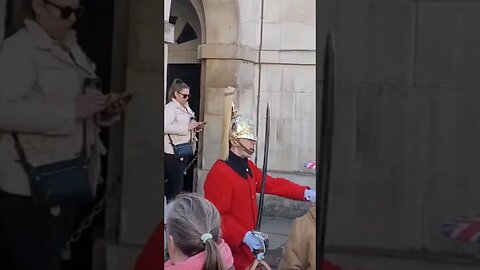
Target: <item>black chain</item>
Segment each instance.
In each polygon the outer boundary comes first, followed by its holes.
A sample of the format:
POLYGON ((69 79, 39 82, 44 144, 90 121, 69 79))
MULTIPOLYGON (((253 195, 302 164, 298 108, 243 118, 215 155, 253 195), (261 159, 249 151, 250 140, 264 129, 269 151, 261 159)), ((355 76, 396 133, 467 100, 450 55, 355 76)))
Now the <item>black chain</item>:
POLYGON ((188 170, 190 169, 198 158, 200 153, 201 153, 203 149, 204 148, 200 149, 189 163, 187 166, 184 170, 184 175, 186 175, 188 170))
MULTIPOLYGON (((66 247, 63 251, 63 256, 62 256, 64 260, 69 260, 71 257, 70 248, 72 243, 78 242, 81 238, 83 233, 91 227, 96 218, 103 210, 105 206, 107 198, 115 192, 119 186, 120 181, 116 181, 111 188, 106 191, 101 199, 97 203, 93 208, 89 215, 84 219, 78 229, 72 232, 69 239, 66 243, 66 247)), ((187 166, 184 171, 185 174, 195 162, 198 158, 199 154, 203 151, 203 146, 196 154, 187 166)))
POLYGON ((101 213, 105 206, 107 198, 115 192, 119 186, 120 182, 118 179, 111 187, 110 189, 107 189, 102 197, 93 208, 89 215, 84 219, 78 229, 74 230, 71 234, 68 241, 66 242, 65 247, 62 251, 63 255, 62 256, 64 260, 70 260, 71 258, 70 248, 72 243, 78 242, 81 238, 83 233, 84 232, 91 227, 97 216, 101 213))

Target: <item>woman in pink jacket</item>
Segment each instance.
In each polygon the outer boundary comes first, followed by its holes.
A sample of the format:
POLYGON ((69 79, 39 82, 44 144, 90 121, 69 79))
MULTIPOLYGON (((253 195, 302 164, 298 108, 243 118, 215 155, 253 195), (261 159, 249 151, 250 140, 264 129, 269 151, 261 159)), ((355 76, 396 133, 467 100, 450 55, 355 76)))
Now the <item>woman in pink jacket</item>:
POLYGON ((220 224, 220 215, 218 211, 212 203, 197 194, 192 193, 188 194, 181 194, 173 201, 166 218, 167 249, 170 258, 164 265, 164 270, 228 270, 233 269, 233 258, 230 249, 221 237, 220 224))

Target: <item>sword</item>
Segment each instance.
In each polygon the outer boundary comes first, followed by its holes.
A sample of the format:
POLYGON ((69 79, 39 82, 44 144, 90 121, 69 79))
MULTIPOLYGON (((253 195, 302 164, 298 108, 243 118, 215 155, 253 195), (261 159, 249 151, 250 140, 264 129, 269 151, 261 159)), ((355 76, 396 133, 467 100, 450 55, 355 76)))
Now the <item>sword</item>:
POLYGON ((261 231, 261 224, 263 211, 263 207, 265 188, 266 179, 267 173, 268 153, 269 145, 270 123, 270 106, 267 102, 266 113, 265 138, 264 145, 264 153, 263 166, 261 188, 259 205, 256 229, 257 231, 261 231))
POLYGON ((323 87, 321 111, 321 135, 317 141, 317 157, 320 161, 320 166, 316 167, 317 183, 317 191, 320 186, 319 206, 316 213, 319 218, 316 224, 317 228, 317 257, 322 263, 324 255, 328 205, 330 169, 334 127, 334 113, 336 69, 335 62, 335 51, 333 34, 329 32, 327 35, 325 52, 324 53, 323 87))

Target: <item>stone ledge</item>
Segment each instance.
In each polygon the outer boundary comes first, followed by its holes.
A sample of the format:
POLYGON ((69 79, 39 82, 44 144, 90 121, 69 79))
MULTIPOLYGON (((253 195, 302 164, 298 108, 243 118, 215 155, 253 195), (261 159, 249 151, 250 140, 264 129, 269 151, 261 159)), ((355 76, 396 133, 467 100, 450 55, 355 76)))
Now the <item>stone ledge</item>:
MULTIPOLYGON (((257 64, 259 63, 258 56, 258 49, 244 45, 234 44, 203 44, 198 46, 198 55, 199 59, 231 59, 247 61, 257 64)), ((263 64, 273 64, 296 65, 316 65, 316 50, 274 50, 276 51, 268 50, 262 50, 260 62, 263 64)))
MULTIPOLYGON (((275 217, 288 218, 293 219, 301 216, 305 214, 312 205, 310 202, 300 201, 296 201, 276 196, 272 195, 265 195, 263 215, 271 217, 275 217)), ((257 197, 257 206, 259 199, 259 194, 257 197)))
POLYGON ((258 60, 258 50, 245 45, 233 44, 203 44, 198 46, 198 55, 200 59, 236 59, 243 60, 256 63, 258 60))

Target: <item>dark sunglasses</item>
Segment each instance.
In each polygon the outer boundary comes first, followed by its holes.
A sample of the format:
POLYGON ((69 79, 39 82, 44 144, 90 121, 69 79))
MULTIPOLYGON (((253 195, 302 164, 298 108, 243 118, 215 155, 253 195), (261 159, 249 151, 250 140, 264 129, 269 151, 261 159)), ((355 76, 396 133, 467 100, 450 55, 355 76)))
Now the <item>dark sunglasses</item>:
POLYGON ((75 14, 75 16, 77 19, 81 17, 83 14, 83 8, 81 7, 75 9, 69 6, 61 6, 54 3, 48 0, 44 0, 45 3, 50 5, 60 10, 61 14, 61 19, 65 20, 71 17, 72 14, 75 14))
POLYGON ((177 92, 179 95, 184 96, 182 97, 186 99, 190 97, 190 94, 184 94, 177 92))

